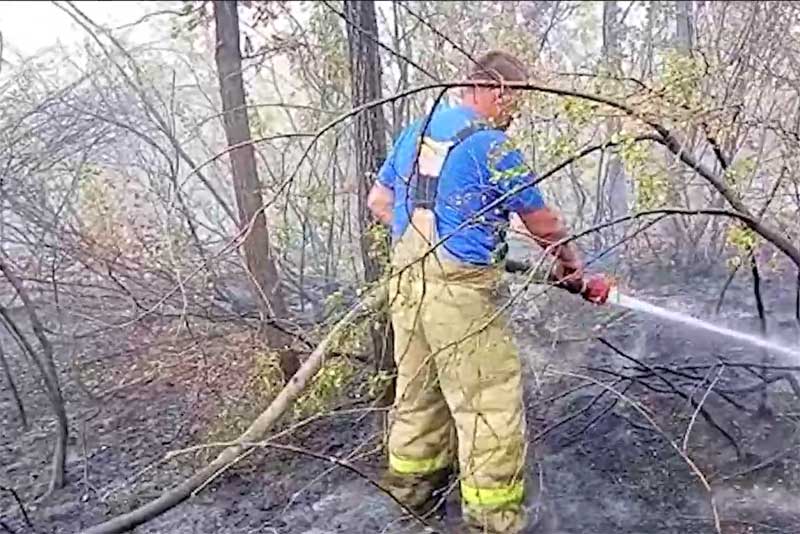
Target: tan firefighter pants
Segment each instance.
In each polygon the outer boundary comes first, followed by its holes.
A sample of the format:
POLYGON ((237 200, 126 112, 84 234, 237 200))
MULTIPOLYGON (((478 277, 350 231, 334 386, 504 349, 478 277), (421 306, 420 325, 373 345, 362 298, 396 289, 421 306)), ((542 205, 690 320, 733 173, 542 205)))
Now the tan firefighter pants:
POLYGON ((393 273, 390 294, 398 372, 397 391, 389 437, 389 484, 395 496, 413 506, 418 506, 431 497, 430 492, 457 452, 462 502, 466 521, 472 532, 515 533, 522 529, 523 467, 525 451, 520 362, 498 304, 500 274, 497 269, 469 267, 443 258, 444 254, 425 254, 436 238, 431 211, 415 210, 410 226, 393 250, 393 273))

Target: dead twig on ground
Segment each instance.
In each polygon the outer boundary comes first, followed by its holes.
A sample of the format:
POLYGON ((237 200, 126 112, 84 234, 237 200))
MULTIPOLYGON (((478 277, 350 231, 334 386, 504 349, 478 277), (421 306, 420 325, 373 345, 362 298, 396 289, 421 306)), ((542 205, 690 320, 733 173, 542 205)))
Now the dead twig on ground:
POLYGON ((25 523, 30 529, 35 530, 33 523, 31 521, 24 504, 18 494, 13 488, 0 485, 0 491, 4 491, 11 494, 19 509, 25 523))
POLYGON ((800 384, 795 376, 787 372, 785 372, 780 374, 771 376, 754 385, 740 387, 738 388, 730 388, 720 389, 720 392, 728 394, 742 394, 756 392, 768 387, 771 384, 782 381, 786 381, 791 388, 796 397, 800 397, 800 384))
POLYGON ((592 386, 594 384, 587 382, 583 382, 575 386, 571 387, 566 390, 553 395, 543 399, 537 399, 534 403, 535 405, 539 405, 548 403, 556 401, 568 396, 573 393, 592 386))
POLYGON ((738 458, 742 458, 742 452, 741 447, 738 442, 728 431, 724 429, 706 409, 691 398, 660 373, 655 370, 652 366, 634 357, 629 355, 602 337, 599 337, 598 340, 617 354, 638 366, 651 372, 670 389, 673 393, 690 402, 697 408, 706 421, 728 440, 736 452, 738 458))

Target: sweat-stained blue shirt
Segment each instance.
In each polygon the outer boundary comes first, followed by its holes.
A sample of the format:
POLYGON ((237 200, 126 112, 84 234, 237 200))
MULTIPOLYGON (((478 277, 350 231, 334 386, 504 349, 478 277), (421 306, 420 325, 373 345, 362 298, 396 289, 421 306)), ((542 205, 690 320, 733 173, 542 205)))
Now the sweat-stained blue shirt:
MULTIPOLYGON (((450 150, 441 172, 434 210, 439 238, 444 239, 443 246, 450 255, 463 262, 476 265, 488 265, 504 256, 505 235, 510 212, 525 213, 544 207, 544 200, 538 188, 532 184, 534 177, 527 169, 520 151, 509 147, 507 135, 499 129, 485 129, 475 132, 450 150), (517 191, 473 221, 478 212, 512 190, 517 191)), ((427 117, 423 117, 406 128, 398 137, 391 152, 379 171, 377 181, 394 192, 393 225, 392 232, 393 240, 399 239, 408 227, 410 215, 413 211, 413 194, 408 187, 417 154, 417 144, 427 117)), ((438 108, 431 117, 425 134, 439 142, 451 140, 461 131, 479 118, 475 111, 464 106, 438 108)))

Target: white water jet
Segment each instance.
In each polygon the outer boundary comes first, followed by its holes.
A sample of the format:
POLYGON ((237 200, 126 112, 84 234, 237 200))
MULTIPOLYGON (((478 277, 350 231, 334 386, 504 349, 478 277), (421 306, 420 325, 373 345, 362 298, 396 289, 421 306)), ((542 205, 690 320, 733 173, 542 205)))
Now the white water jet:
POLYGON ((660 307, 621 293, 613 288, 609 295, 608 302, 616 305, 662 318, 694 328, 712 332, 778 353, 790 356, 796 359, 800 359, 800 347, 789 347, 756 335, 746 333, 707 322, 689 315, 660 307))

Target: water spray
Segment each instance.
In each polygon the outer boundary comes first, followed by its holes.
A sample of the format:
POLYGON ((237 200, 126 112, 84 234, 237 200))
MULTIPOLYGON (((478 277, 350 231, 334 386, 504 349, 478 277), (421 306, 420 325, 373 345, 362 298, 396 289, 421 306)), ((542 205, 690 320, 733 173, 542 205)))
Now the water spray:
MULTIPOLYGON (((607 287, 605 294, 604 302, 608 304, 639 312, 680 324, 684 326, 713 333, 773 352, 789 356, 800 360, 800 347, 792 347, 784 345, 778 342, 766 339, 760 336, 739 331, 705 321, 687 314, 667 309, 630 296, 620 291, 618 286, 613 280, 606 278, 602 275, 597 275, 589 280, 606 280, 599 283, 601 287, 604 283, 607 287)), ((510 260, 506 266, 506 270, 513 273, 526 272, 530 273, 531 266, 525 262, 510 260)), ((553 284, 552 280, 548 279, 547 274, 538 274, 534 272, 532 279, 535 283, 553 284)), ((584 285, 584 291, 588 288, 584 285)))
POLYGON ((645 313, 693 328, 711 332, 777 353, 783 354, 796 358, 800 358, 800 347, 789 347, 762 337, 720 326, 697 318, 690 315, 660 307, 625 294, 619 291, 618 287, 614 285, 609 291, 607 303, 631 310, 645 313))

